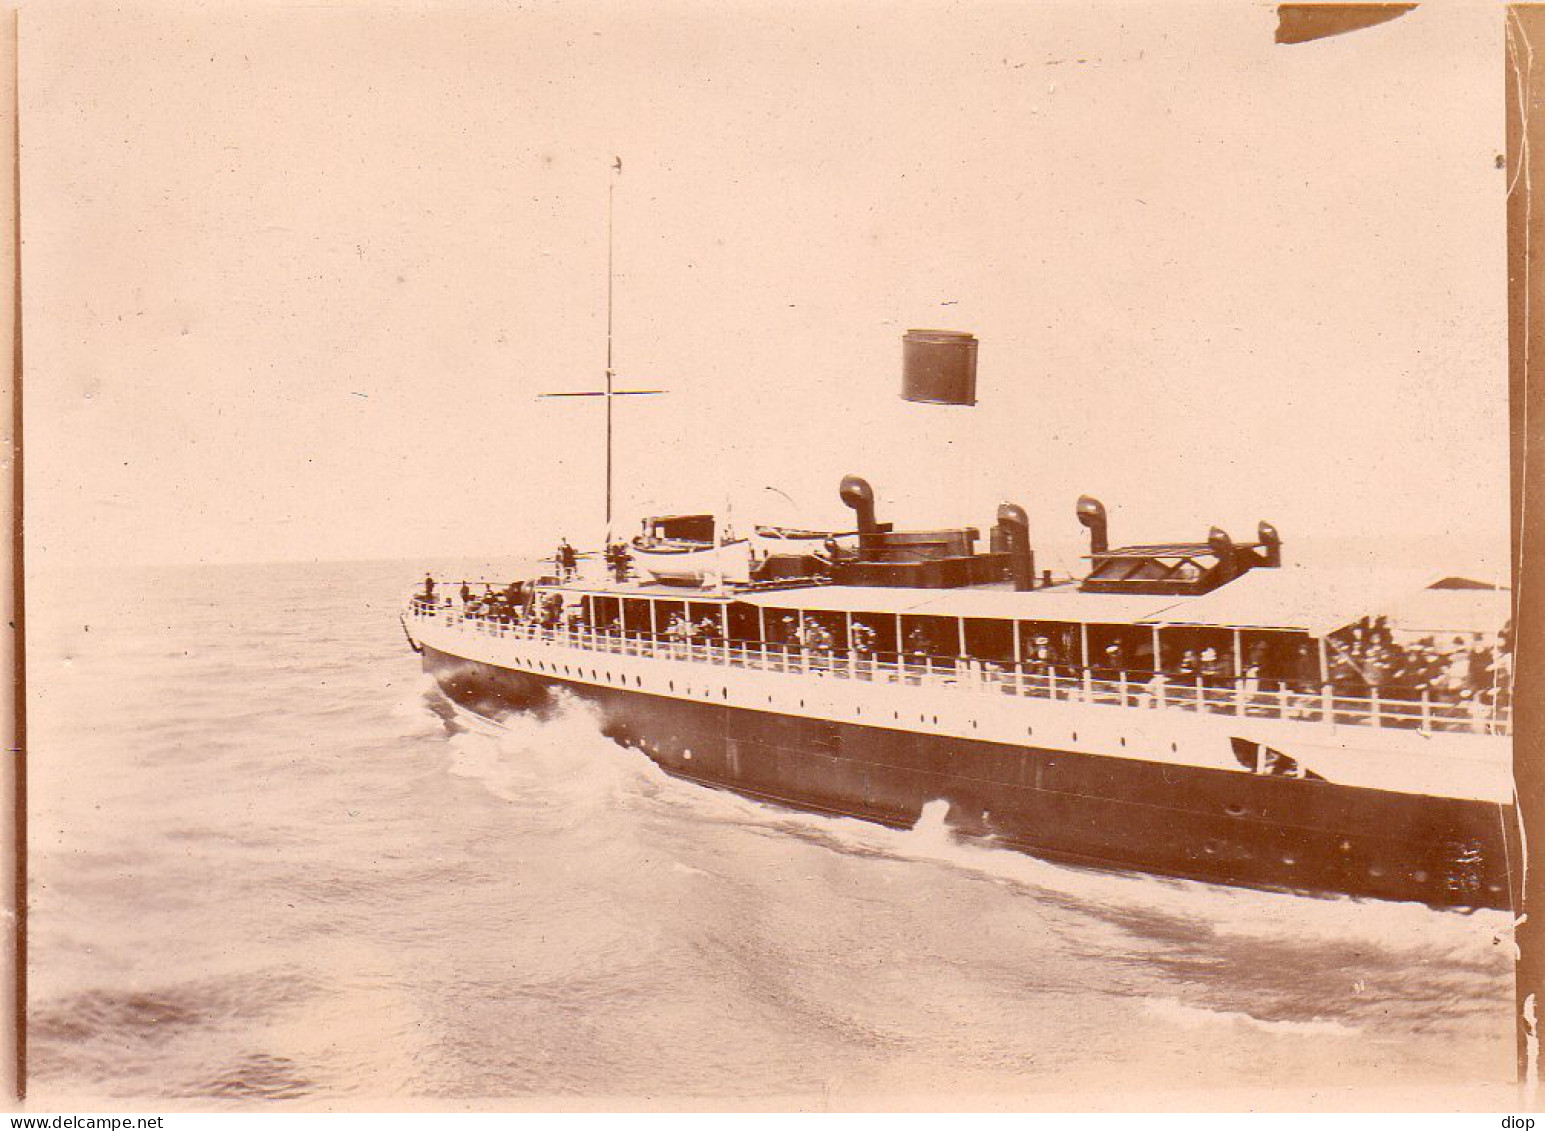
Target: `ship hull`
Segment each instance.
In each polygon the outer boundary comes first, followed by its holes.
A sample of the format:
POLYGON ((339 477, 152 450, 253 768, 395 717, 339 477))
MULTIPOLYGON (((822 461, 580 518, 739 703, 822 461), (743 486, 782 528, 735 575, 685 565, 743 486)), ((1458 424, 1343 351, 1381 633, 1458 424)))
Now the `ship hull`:
POLYGON ((1452 907, 1508 907, 1512 896, 1508 860, 1518 858, 1513 811, 1494 802, 1423 795, 901 730, 672 697, 511 669, 446 653, 424 644, 422 663, 451 701, 490 719, 511 711, 550 712, 565 692, 596 707, 606 736, 641 751, 672 775, 788 807, 910 828, 930 801, 948 803, 947 825, 958 833, 1057 861, 1245 886, 1402 900, 1452 907))

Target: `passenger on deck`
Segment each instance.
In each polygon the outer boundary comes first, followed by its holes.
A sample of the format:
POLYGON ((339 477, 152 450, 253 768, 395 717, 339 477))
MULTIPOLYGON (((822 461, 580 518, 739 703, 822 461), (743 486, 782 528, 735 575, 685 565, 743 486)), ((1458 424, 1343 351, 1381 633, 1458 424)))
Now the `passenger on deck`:
MULTIPOLYGON (((1106 646, 1097 665, 1091 665, 1090 675, 1097 682, 1094 691, 1096 701, 1116 701, 1119 697, 1117 690, 1127 668, 1126 652, 1122 643, 1118 641, 1106 646)), ((1070 684, 1066 689, 1067 696, 1080 698, 1082 693, 1070 684)))
POLYGON ((855 623, 851 630, 851 641, 853 651, 860 654, 872 653, 877 636, 876 631, 871 627, 862 623, 855 623))
POLYGON ((1490 652, 1478 646, 1470 649, 1467 656, 1466 687, 1477 696, 1490 689, 1493 683, 1493 660, 1490 652))
POLYGON ((464 607, 470 602, 472 594, 469 586, 467 582, 463 581, 460 587, 460 597, 464 607))
POLYGON ((1262 670, 1259 664, 1252 664, 1244 669, 1241 681, 1241 690, 1247 704, 1254 704, 1262 691, 1262 670))
POLYGON ((1198 686, 1201 674, 1199 656, 1193 649, 1185 649, 1175 670, 1176 681, 1175 697, 1182 705, 1189 705, 1194 709, 1200 694, 1198 686))
POLYGON ((1200 670, 1208 686, 1219 687, 1226 685, 1232 675, 1228 661, 1222 658, 1216 649, 1210 646, 1204 648, 1199 657, 1200 670))
POLYGON ((1454 648, 1450 654, 1443 682, 1444 689, 1452 699, 1458 700, 1466 689, 1468 682, 1470 664, 1464 640, 1456 636, 1453 641, 1454 648))
POLYGON ((1293 682, 1293 690, 1302 694, 1310 694, 1317 691, 1320 677, 1319 660, 1317 652, 1311 645, 1305 643, 1298 645, 1295 653, 1291 675, 1293 682))
POLYGON ((561 538, 555 555, 555 559, 560 579, 568 579, 574 574, 577 564, 577 553, 565 538, 561 538))
POLYGON ((626 580, 628 573, 629 557, 627 549, 624 543, 618 542, 610 545, 607 550, 607 562, 616 580, 620 582, 626 580))
POLYGON ((435 583, 432 575, 426 573, 424 581, 423 600, 426 604, 433 605, 434 601, 435 583))
POLYGON ((1204 648, 1199 658, 1199 666, 1209 705, 1216 709, 1224 704, 1232 679, 1232 674, 1230 662, 1222 658, 1214 647, 1209 646, 1204 648))
POLYGON ((1378 695, 1387 684, 1394 664, 1394 657, 1389 649, 1376 638, 1366 652, 1362 666, 1362 676, 1368 686, 1370 695, 1378 695))
POLYGON ((1243 660, 1243 668, 1247 671, 1251 668, 1255 668, 1258 690, 1274 690, 1272 679, 1280 674, 1268 645, 1263 641, 1256 640, 1247 650, 1243 660))

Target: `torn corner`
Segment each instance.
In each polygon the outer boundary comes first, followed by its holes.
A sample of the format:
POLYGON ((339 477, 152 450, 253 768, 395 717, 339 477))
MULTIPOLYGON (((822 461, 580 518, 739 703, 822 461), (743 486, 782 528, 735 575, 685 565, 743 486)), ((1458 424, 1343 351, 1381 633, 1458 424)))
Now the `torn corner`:
POLYGON ((1278 24, 1274 41, 1279 44, 1296 44, 1348 33, 1394 20, 1417 7, 1415 3, 1340 4, 1336 3, 1286 3, 1278 5, 1278 24))

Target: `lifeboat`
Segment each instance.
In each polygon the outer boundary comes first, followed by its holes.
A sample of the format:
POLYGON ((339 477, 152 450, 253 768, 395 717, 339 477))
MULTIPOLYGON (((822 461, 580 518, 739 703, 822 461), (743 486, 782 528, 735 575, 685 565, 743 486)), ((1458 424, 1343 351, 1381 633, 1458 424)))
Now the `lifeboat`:
POLYGON ((695 586, 712 585, 718 581, 747 583, 750 578, 751 552, 749 540, 741 539, 719 545, 708 543, 635 538, 630 547, 631 558, 636 568, 659 583, 695 586))

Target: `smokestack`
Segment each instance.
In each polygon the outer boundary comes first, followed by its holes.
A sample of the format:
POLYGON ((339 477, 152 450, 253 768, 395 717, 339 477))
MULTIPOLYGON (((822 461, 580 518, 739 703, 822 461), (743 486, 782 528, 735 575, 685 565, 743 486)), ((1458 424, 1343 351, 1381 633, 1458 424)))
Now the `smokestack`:
POLYGON ((873 490, 864 478, 854 475, 849 475, 844 477, 840 484, 839 495, 842 501, 856 512, 857 529, 861 535, 870 535, 876 533, 878 528, 875 517, 875 503, 873 490))
POLYGON ((1035 570, 1034 553, 1029 541, 1028 518, 1025 511, 1018 505, 1006 503, 1000 505, 997 511, 997 522, 1004 533, 1010 558, 1011 575, 1015 591, 1026 591, 1035 588, 1035 570))
POLYGON ((1280 567, 1282 562, 1281 543, 1280 535, 1274 526, 1267 522, 1261 521, 1258 527, 1258 540, 1262 545, 1264 552, 1262 560, 1262 564, 1268 567, 1280 567))
POLYGON ((1235 545, 1229 535, 1220 528, 1215 526, 1209 529, 1207 542, 1219 561, 1219 577, 1225 582, 1238 574, 1235 545))
POLYGON ((1092 554, 1100 554, 1108 551, 1107 517, 1104 505, 1097 499, 1088 495, 1080 497, 1077 503, 1077 516, 1080 523, 1090 530, 1090 545, 1092 554))
POLYGON ((971 333, 959 331, 912 329, 903 336, 903 399, 911 402, 963 406, 975 406, 976 370, 978 341, 971 333))

